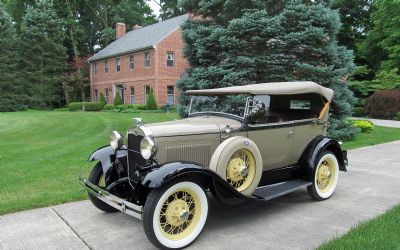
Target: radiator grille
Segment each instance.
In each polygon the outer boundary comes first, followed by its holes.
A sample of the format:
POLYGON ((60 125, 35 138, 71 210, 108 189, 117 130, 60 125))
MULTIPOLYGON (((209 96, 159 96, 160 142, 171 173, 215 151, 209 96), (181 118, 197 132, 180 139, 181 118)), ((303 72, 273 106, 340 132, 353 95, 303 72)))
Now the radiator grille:
POLYGON ((128 162, 130 170, 130 171, 135 170, 138 166, 142 166, 146 165, 146 160, 141 156, 140 151, 140 143, 143 137, 139 135, 137 136, 133 134, 129 134, 128 137, 128 162))
POLYGON ((200 164, 201 165, 207 167, 209 166, 210 158, 211 158, 210 153, 210 145, 208 144, 200 144, 192 145, 188 144, 190 145, 176 145, 168 146, 166 147, 167 153, 167 160, 168 162, 179 161, 186 161, 200 164))

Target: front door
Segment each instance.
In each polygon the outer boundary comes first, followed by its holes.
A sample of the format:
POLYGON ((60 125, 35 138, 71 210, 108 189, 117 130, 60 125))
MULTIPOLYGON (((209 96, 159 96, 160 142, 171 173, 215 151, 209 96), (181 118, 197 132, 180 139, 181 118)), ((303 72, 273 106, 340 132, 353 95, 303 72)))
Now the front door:
POLYGON ((248 138, 255 142, 259 149, 261 153, 263 162, 263 169, 264 171, 273 169, 294 164, 292 155, 293 145, 294 139, 293 135, 293 131, 294 127, 292 122, 288 122, 286 123, 281 123, 261 125, 253 125, 248 132, 248 138))
POLYGON ((123 84, 116 84, 115 87, 115 94, 117 94, 118 93, 121 97, 123 105, 124 103, 124 88, 123 84))

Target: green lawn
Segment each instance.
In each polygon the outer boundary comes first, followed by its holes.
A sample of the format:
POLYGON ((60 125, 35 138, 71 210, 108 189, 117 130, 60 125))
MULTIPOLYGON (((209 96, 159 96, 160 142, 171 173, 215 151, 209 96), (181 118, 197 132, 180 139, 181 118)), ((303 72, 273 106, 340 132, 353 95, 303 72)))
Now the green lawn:
POLYGON ((142 117, 145 123, 170 120, 177 118, 177 113, 151 113, 131 114, 117 113, 93 112, 84 112, 28 111, 30 112, 0 113, 0 214, 73 201, 87 198, 87 195, 77 181, 79 174, 87 175, 93 165, 86 162, 87 157, 98 147, 108 144, 108 135, 111 130, 118 130, 125 134, 126 129, 133 126, 132 118, 138 116, 142 117))
POLYGON ((400 206, 396 206, 384 214, 373 219, 367 222, 363 223, 349 231, 348 233, 341 237, 333 240, 319 247, 320 250, 341 249, 357 249, 361 250, 368 249, 389 249, 387 250, 396 249, 400 249, 400 206))
POLYGON ((383 127, 379 126, 375 126, 371 133, 360 133, 355 139, 351 141, 347 141, 343 143, 343 148, 349 150, 347 149, 352 149, 367 146, 374 145, 387 142, 398 140, 400 140, 400 128, 383 127))

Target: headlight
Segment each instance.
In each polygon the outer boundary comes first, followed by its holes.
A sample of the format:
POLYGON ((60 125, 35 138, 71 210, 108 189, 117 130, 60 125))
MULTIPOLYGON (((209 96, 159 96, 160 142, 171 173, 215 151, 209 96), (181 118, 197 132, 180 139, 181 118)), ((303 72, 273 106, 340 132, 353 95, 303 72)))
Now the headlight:
POLYGON ((148 159, 154 154, 155 150, 155 145, 154 141, 147 137, 145 137, 141 140, 140 145, 140 149, 142 157, 147 160, 148 159))
POLYGON ((122 147, 123 143, 123 138, 122 134, 116 131, 112 131, 110 135, 110 145, 114 150, 119 148, 122 147))

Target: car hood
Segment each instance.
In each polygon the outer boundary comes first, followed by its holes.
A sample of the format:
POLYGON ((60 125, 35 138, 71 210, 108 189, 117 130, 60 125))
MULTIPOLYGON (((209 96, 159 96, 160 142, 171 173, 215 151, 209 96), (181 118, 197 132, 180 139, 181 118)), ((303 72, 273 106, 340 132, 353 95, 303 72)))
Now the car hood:
POLYGON ((149 124, 143 125, 147 128, 153 133, 154 137, 173 136, 188 135, 197 134, 218 133, 228 125, 229 125, 235 130, 240 128, 242 124, 238 121, 233 119, 223 117, 203 115, 205 116, 201 116, 188 118, 166 122, 149 124))

